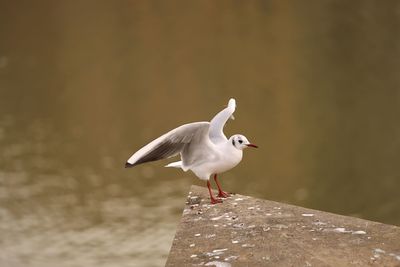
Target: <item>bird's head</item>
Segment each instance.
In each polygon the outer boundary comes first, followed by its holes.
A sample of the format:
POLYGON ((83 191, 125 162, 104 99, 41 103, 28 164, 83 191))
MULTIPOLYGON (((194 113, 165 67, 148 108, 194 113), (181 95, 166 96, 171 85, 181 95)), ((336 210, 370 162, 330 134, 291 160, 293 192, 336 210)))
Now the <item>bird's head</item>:
POLYGON ((231 136, 229 140, 234 147, 240 150, 242 150, 248 147, 257 148, 259 147, 249 142, 247 138, 243 135, 237 134, 232 136, 231 136))

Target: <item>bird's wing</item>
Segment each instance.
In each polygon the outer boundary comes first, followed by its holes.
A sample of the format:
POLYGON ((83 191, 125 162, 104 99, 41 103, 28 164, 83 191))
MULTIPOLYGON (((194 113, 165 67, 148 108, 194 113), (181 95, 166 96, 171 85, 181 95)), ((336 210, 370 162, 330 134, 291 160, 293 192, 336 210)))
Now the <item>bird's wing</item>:
POLYGON ((171 157, 176 155, 182 152, 187 145, 191 143, 198 143, 207 138, 208 140, 209 122, 196 122, 183 125, 172 130, 158 138, 154 140, 139 150, 130 157, 126 163, 124 167, 132 167, 147 162, 154 161, 171 157))
POLYGON ((182 165, 182 169, 186 171, 186 170, 190 169, 195 166, 209 161, 213 161, 217 160, 218 154, 216 152, 216 148, 215 144, 211 141, 209 137, 209 132, 207 128, 207 131, 202 132, 202 133, 197 135, 192 138, 191 142, 185 145, 181 153, 182 165))
POLYGON ((221 111, 211 120, 210 125, 209 135, 210 139, 213 143, 218 143, 224 141, 228 140, 227 139, 223 132, 224 125, 225 125, 229 118, 233 118, 233 114, 236 108, 236 103, 235 99, 231 98, 228 103, 228 105, 225 109, 221 111))

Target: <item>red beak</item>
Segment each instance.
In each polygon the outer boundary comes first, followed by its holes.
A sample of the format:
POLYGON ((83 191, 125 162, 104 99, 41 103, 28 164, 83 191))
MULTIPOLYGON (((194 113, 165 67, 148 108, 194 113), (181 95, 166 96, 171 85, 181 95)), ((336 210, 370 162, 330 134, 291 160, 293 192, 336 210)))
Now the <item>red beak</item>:
POLYGON ((247 144, 248 147, 258 148, 258 146, 254 144, 247 144))

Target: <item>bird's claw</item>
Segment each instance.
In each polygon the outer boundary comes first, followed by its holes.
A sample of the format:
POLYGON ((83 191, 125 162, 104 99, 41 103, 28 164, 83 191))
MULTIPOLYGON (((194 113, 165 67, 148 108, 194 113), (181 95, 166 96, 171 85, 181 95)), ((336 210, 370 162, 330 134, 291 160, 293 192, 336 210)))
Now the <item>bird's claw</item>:
POLYGON ((216 204, 224 202, 220 199, 211 198, 211 204, 216 204))
POLYGON ((230 196, 232 194, 223 191, 219 191, 218 195, 217 196, 221 198, 226 198, 230 196))

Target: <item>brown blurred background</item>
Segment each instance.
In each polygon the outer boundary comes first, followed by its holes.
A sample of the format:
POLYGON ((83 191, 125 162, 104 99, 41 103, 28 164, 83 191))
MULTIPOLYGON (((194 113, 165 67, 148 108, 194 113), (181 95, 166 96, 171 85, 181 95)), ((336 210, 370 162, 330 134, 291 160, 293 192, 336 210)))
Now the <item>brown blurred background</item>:
POLYGON ((124 169, 124 163, 138 148, 167 131, 184 123, 210 119, 225 106, 230 97, 237 98, 236 120, 230 122, 225 131, 228 136, 241 132, 261 148, 246 152, 242 164, 220 177, 224 187, 229 191, 392 224, 400 225, 400 1, 250 1, 0 1, 0 266, 160 266, 164 264, 190 184, 202 184, 193 174, 164 168, 165 161, 124 169))

